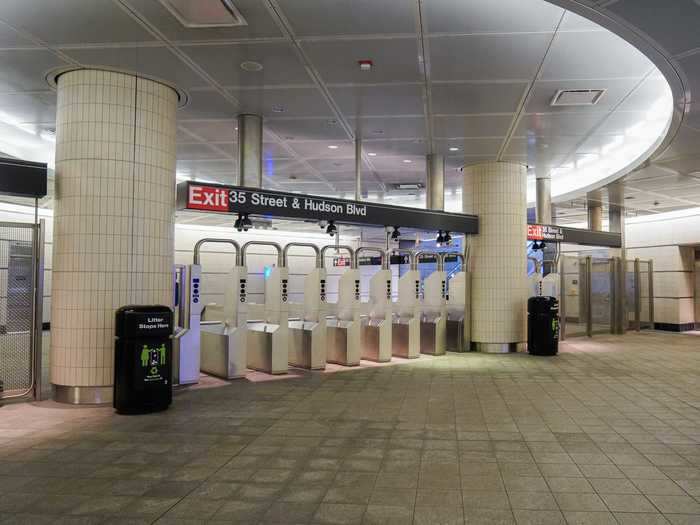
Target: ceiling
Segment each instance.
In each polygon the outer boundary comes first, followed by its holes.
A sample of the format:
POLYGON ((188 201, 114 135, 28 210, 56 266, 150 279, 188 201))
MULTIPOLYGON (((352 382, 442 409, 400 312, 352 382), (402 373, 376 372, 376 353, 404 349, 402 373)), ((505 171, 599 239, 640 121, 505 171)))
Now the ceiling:
MULTIPOLYGON (((576 163, 641 121, 667 83, 651 61, 625 41, 596 24, 543 0, 458 1, 446 0, 239 0, 233 1, 248 23, 247 27, 187 29, 157 0, 3 0, 0 4, 0 132, 5 119, 39 135, 55 126, 55 95, 45 80, 46 73, 59 67, 100 66, 132 71, 167 81, 188 93, 189 101, 178 114, 178 175, 220 182, 236 181, 236 115, 242 112, 260 113, 265 119, 265 187, 349 197, 354 193, 354 136, 362 137, 364 191, 378 200, 390 195, 392 183, 425 180, 425 155, 432 152, 446 155, 448 192, 461 188, 460 165, 496 159, 526 163, 538 172, 576 163), (550 100, 559 89, 607 89, 598 105, 587 107, 551 107, 550 100), (263 71, 249 72, 239 66, 246 61, 260 62, 263 71), (374 60, 372 72, 361 72, 357 62, 362 59, 374 60)), ((677 155, 668 157, 661 168, 630 180, 629 189, 636 198, 625 202, 642 213, 680 206, 700 205, 700 187, 697 178, 687 177, 677 155), (663 169, 678 170, 677 188, 669 186, 674 177, 663 169), (655 189, 654 176, 666 181, 655 189), (658 190, 664 199, 652 198, 658 190)), ((657 3, 650 0, 589 2, 554 1, 588 16, 590 4, 599 12, 657 3)), ((685 35, 679 54, 699 44, 692 35, 685 35)), ((620 27, 606 18, 597 21, 617 31, 620 27)), ((672 24, 661 16, 659 24, 671 33, 672 24)), ((691 71, 695 54, 685 58, 691 71)))

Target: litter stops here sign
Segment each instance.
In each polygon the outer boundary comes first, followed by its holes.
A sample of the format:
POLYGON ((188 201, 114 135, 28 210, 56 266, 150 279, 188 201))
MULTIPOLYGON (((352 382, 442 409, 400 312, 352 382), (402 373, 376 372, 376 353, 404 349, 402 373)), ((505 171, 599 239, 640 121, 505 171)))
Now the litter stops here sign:
POLYGON ((186 182, 178 185, 178 208, 182 209, 224 213, 247 213, 260 216, 314 220, 332 220, 340 223, 363 224, 378 226, 395 226, 428 230, 442 230, 470 234, 478 233, 478 217, 471 215, 445 212, 348 200, 334 199, 291 193, 231 186, 186 182))

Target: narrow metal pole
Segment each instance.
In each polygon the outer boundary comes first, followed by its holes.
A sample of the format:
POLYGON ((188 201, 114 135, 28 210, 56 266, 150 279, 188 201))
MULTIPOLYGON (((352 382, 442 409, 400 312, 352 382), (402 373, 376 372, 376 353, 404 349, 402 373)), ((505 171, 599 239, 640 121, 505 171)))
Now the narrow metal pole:
POLYGON ((435 154, 429 154, 426 159, 427 170, 426 179, 426 209, 439 210, 444 210, 444 167, 445 165, 444 156, 435 154))
POLYGON ((586 318, 586 331, 588 337, 592 337, 593 326, 592 311, 592 288, 591 284, 592 278, 592 256, 586 256, 586 268, 585 273, 586 277, 585 282, 585 296, 586 306, 585 310, 586 318))
POLYGON ((648 262, 648 277, 649 281, 648 285, 649 305, 649 317, 651 329, 653 330, 655 329, 654 310, 654 281, 653 277, 654 273, 653 266, 653 260, 650 259, 648 262))
POLYGON ((639 258, 635 258, 634 263, 634 279, 635 293, 634 297, 635 303, 634 307, 635 323, 635 327, 636 331, 641 331, 641 289, 640 260, 639 258))
POLYGON ((36 245, 34 264, 35 265, 34 284, 34 311, 33 315, 34 319, 32 348, 34 353, 34 399, 38 401, 41 400, 42 392, 42 374, 43 352, 42 340, 43 338, 43 300, 44 278, 44 249, 45 221, 42 220, 35 225, 34 234, 36 245))
POLYGON ((560 259, 560 319, 560 339, 561 341, 565 340, 566 336, 566 300, 565 277, 565 264, 566 256, 561 256, 560 259))
POLYGON ((610 313, 609 311, 610 319, 610 333, 613 334, 617 333, 617 306, 616 308, 617 300, 617 279, 616 258, 610 258, 609 261, 610 285, 610 313))
POLYGON ((238 126, 238 183, 242 186, 254 188, 261 188, 263 171, 262 164, 263 138, 263 120, 261 116, 250 114, 241 114, 237 116, 238 126))
POLYGON ((362 201, 362 144, 361 139, 359 136, 355 138, 355 201, 362 201))
POLYGON ((552 224, 551 194, 551 178, 549 174, 545 176, 536 178, 536 221, 540 224, 552 224))

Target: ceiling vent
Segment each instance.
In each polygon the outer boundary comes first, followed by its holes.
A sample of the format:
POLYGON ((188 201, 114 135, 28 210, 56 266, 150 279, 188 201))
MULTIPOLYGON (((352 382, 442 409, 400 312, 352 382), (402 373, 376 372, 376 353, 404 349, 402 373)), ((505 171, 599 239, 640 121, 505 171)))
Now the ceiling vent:
POLYGON ((232 0, 160 0, 161 4, 184 26, 188 28, 212 28, 223 27, 246 26, 247 23, 239 11, 234 5, 232 0))
POLYGON ((392 185, 393 189, 398 190, 407 191, 405 190, 414 191, 419 190, 423 188, 423 184, 419 182, 412 183, 411 181, 406 183, 397 183, 392 185))
POLYGON ((575 89, 571 90, 558 90, 551 101, 551 106, 591 106, 597 104, 604 94, 606 90, 604 89, 575 89))

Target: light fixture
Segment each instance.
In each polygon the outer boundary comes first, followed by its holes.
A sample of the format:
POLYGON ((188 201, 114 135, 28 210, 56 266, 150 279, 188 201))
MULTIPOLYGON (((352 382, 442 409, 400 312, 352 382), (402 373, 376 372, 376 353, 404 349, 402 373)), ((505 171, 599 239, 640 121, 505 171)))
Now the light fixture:
POLYGON ((401 235, 400 230, 399 232, 399 227, 395 226, 394 227, 390 237, 392 241, 398 241, 401 235))
POLYGON ((449 148, 449 151, 454 152, 459 151, 459 148, 454 146, 449 148))
POLYGON ((328 149, 335 150, 336 150, 340 147, 337 145, 328 145, 328 149))
POLYGON ((241 69, 248 72, 258 72, 263 70, 263 66, 261 63, 253 61, 243 61, 240 65, 241 69))
POLYGON ((384 130, 380 129, 376 129, 371 132, 374 134, 375 134, 379 135, 384 134, 384 130))
POLYGON ((337 232, 337 228, 334 223, 334 221, 329 221, 326 229, 326 233, 330 235, 332 237, 334 237, 337 232))
POLYGON ((200 0, 196 3, 189 0, 160 0, 161 4, 186 28, 206 28, 227 27, 244 26, 248 24, 234 4, 232 0, 200 0))
POLYGON ((404 163, 408 164, 413 162, 411 161, 413 160, 408 159, 404 159, 403 162, 404 163))
POLYGON ((374 157, 378 154, 373 152, 368 152, 367 155, 371 157, 374 157))
POLYGON ((271 109, 273 113, 284 113, 286 110, 284 106, 277 104, 273 105, 272 105, 271 109))

